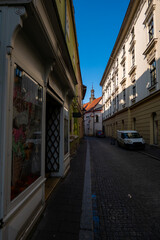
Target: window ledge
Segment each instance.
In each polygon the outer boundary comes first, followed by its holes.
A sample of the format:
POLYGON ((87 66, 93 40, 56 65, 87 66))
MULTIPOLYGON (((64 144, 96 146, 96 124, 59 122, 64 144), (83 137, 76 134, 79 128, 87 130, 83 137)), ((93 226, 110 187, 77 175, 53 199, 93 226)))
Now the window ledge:
POLYGON ((148 87, 148 90, 151 92, 155 91, 156 89, 157 82, 153 85, 148 87))
POLYGON ((121 85, 126 81, 126 77, 123 77, 120 83, 121 85))
POLYGON ((126 58, 125 54, 124 56, 123 54, 122 59, 120 63, 121 65, 125 62, 126 58))
POLYGON ((151 53, 151 51, 154 47, 156 44, 158 40, 158 38, 153 38, 147 45, 147 47, 145 51, 144 50, 143 55, 145 55, 146 56, 150 51, 151 53))
POLYGON ((137 67, 136 65, 132 65, 131 68, 131 69, 128 74, 129 74, 130 77, 135 71, 137 67))
POLYGON ((122 106, 124 109, 126 105, 126 103, 123 103, 122 106))
POLYGON ((118 84, 115 88, 115 90, 116 92, 119 88, 118 84))
POLYGON ((118 66, 116 66, 114 70, 115 75, 118 71, 118 66))
POLYGON ((136 96, 133 96, 131 100, 133 104, 134 103, 136 102, 136 96))

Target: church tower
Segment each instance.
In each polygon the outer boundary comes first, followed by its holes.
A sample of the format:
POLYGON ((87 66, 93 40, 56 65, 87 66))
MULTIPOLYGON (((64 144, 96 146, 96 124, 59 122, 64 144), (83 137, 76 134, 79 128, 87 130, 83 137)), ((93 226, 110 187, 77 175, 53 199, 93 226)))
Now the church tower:
POLYGON ((93 85, 92 86, 91 92, 90 103, 93 103, 91 102, 95 99, 94 95, 94 92, 93 85))

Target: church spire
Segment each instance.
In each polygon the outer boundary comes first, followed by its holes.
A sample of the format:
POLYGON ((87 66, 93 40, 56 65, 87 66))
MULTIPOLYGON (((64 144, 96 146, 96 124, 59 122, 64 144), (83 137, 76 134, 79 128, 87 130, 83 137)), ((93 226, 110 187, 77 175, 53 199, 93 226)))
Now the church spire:
POLYGON ((91 95, 90 99, 90 103, 93 103, 91 102, 95 99, 94 95, 93 82, 92 84, 91 95))

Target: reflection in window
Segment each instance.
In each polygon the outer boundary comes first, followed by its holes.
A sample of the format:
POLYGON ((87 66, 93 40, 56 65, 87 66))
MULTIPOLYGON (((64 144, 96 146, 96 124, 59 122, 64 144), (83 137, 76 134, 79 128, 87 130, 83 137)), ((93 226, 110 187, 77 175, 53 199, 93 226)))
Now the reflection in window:
POLYGON ((41 141, 42 121, 42 87, 33 80, 26 74, 17 66, 15 66, 14 86, 13 93, 13 121, 12 144, 12 160, 11 195, 11 200, 16 197, 30 185, 40 176, 41 166, 41 141))

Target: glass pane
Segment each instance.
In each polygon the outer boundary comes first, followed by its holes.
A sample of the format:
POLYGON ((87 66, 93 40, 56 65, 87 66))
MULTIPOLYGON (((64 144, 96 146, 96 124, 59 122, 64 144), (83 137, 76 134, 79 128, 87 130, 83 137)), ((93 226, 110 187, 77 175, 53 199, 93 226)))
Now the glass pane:
POLYGON ((25 74, 22 69, 16 66, 15 69, 14 85, 13 100, 13 115, 12 150, 12 160, 11 195, 11 200, 16 197, 39 177, 41 172, 41 142, 42 138, 41 134, 42 128, 42 87, 25 74))

